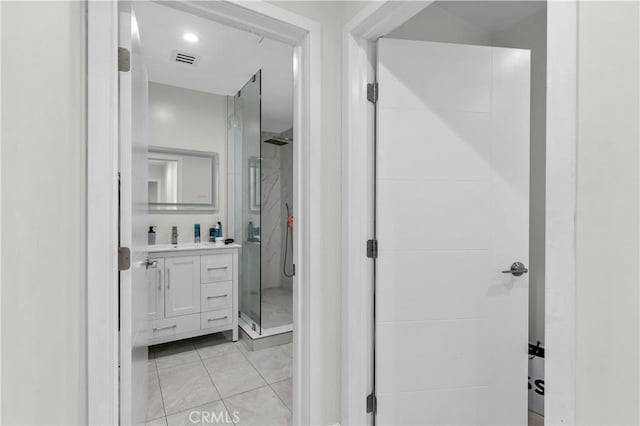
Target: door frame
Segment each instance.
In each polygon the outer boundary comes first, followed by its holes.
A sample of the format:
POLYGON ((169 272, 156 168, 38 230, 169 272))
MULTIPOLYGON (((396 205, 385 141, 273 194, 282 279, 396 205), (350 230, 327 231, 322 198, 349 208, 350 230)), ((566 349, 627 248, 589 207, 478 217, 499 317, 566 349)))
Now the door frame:
MULTIPOLYGON (((372 261, 366 257, 366 241, 373 236, 373 104, 367 101, 367 83, 373 82, 376 59, 373 41, 388 33, 428 6, 433 1, 401 2, 387 0, 368 5, 346 24, 343 30, 343 83, 342 222, 344 231, 342 273, 342 425, 371 425, 371 415, 367 414, 365 401, 372 388, 372 281, 372 261)), ((549 1, 547 7, 547 120, 546 185, 545 350, 545 422, 549 424, 575 424, 575 224, 576 202, 577 90, 577 0, 549 1)))
MULTIPOLYGON (((168 6, 228 25, 253 32, 292 45, 294 54, 294 130, 298 142, 294 162, 294 187, 296 226, 294 230, 294 261, 296 268, 294 287, 294 321, 295 329, 293 346, 294 402, 293 412, 295 424, 321 424, 321 400, 312 396, 321 394, 322 379, 321 340, 321 285, 322 281, 320 228, 311 224, 320 223, 320 136, 321 52, 319 23, 263 1, 247 2, 232 0, 211 2, 177 1, 163 3, 168 6)), ((118 0, 92 0, 88 2, 87 19, 87 248, 87 424, 119 424, 118 359, 119 338, 118 333, 117 209, 118 137, 118 80, 117 61, 118 39, 118 0)))

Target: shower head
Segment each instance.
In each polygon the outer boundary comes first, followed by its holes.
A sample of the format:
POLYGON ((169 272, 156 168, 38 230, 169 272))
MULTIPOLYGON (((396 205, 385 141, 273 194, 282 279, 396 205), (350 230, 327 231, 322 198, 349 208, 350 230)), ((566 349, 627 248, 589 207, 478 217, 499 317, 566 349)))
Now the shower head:
POLYGON ((272 145, 282 146, 290 143, 294 141, 291 139, 283 137, 273 137, 264 141, 265 143, 274 144, 272 145))

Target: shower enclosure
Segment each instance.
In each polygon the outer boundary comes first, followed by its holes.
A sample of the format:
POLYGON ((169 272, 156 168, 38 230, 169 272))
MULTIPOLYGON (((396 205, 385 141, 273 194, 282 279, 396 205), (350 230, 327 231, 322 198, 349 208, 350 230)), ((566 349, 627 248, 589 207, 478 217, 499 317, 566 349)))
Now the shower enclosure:
POLYGON ((291 131, 276 134, 262 131, 262 100, 261 96, 262 74, 259 70, 242 88, 235 97, 229 97, 229 138, 230 168, 229 173, 230 193, 229 207, 232 211, 234 237, 242 246, 240 259, 239 284, 240 325, 251 338, 288 332, 292 330, 292 233, 288 210, 293 210, 293 136, 291 131))

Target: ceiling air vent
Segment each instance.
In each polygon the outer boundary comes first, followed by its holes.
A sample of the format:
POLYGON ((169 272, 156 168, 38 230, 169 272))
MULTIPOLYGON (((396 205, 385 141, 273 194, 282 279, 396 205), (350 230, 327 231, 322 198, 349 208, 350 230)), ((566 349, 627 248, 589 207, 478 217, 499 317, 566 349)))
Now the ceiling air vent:
POLYGON ((200 59, 200 57, 196 55, 184 52, 178 51, 173 51, 172 53, 171 60, 180 63, 188 65, 197 65, 200 59))

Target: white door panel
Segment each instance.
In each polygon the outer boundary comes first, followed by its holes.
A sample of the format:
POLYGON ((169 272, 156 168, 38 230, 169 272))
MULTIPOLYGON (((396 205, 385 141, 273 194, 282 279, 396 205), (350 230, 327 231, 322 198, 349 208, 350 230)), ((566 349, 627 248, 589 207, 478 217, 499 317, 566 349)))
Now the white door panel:
POLYGON ((200 312, 201 299, 200 294, 201 289, 200 278, 200 256, 189 256, 185 257, 165 258, 165 317, 172 317, 200 312))
POLYGON ((148 218, 147 213, 147 123, 148 96, 147 91, 148 82, 146 68, 142 57, 141 46, 135 16, 130 3, 121 2, 119 17, 120 37, 119 46, 131 51, 130 71, 126 72, 119 72, 119 100, 121 200, 121 245, 131 249, 131 269, 121 272, 120 291, 120 424, 144 424, 146 415, 147 393, 148 300, 146 271, 148 218))
MULTIPOLYGON (((385 107, 406 109, 454 109, 459 111, 480 112, 489 112, 491 107, 491 47, 456 45, 445 43, 430 43, 428 56, 421 52, 426 42, 388 39, 380 39, 380 46, 384 44, 389 47, 384 53, 384 59, 379 57, 379 72, 392 71, 385 74, 385 107), (393 85, 393 90, 389 90, 388 85, 393 85)), ((379 73, 378 82, 382 81, 379 73)))
POLYGON ((379 115, 380 139, 395 141, 393 145, 387 144, 379 146, 378 155, 385 160, 380 163, 381 168, 377 171, 379 178, 412 179, 443 179, 486 180, 491 170, 489 162, 491 155, 491 114, 447 109, 421 109, 385 108, 379 115), (468 144, 469 140, 473 140, 474 144, 468 144), (446 139, 447 144, 439 143, 446 139), (409 150, 412 156, 405 155, 409 150))
POLYGON ((424 180, 379 179, 378 194, 380 200, 378 212, 379 229, 378 234, 381 250, 413 250, 436 249, 461 250, 486 249, 486 242, 490 235, 491 187, 488 181, 424 180))
POLYGON ((376 367, 377 415, 379 424, 400 425, 514 425, 526 423, 528 277, 500 273, 517 260, 528 265, 529 159, 529 52, 523 50, 387 39, 380 39, 378 49, 378 117, 377 232, 379 244, 376 308, 376 367))
POLYGON ((490 425, 489 416, 490 409, 488 405, 490 391, 487 386, 429 390, 403 393, 387 393, 378 395, 378 423, 382 425, 408 426, 481 425, 490 425), (386 410, 380 410, 381 405, 386 410))
POLYGON ((396 319, 402 321, 414 321, 422 319, 443 320, 452 318, 459 319, 472 319, 481 317, 488 310, 485 295, 490 291, 492 275, 484 267, 491 259, 490 252, 483 250, 421 250, 419 251, 397 251, 386 252, 379 258, 379 283, 393 282, 393 286, 380 286, 377 295, 382 301, 376 314, 380 322, 392 321, 396 319), (438 291, 438 298, 433 297, 433 291, 438 291), (484 272, 484 276, 479 275, 484 272))

